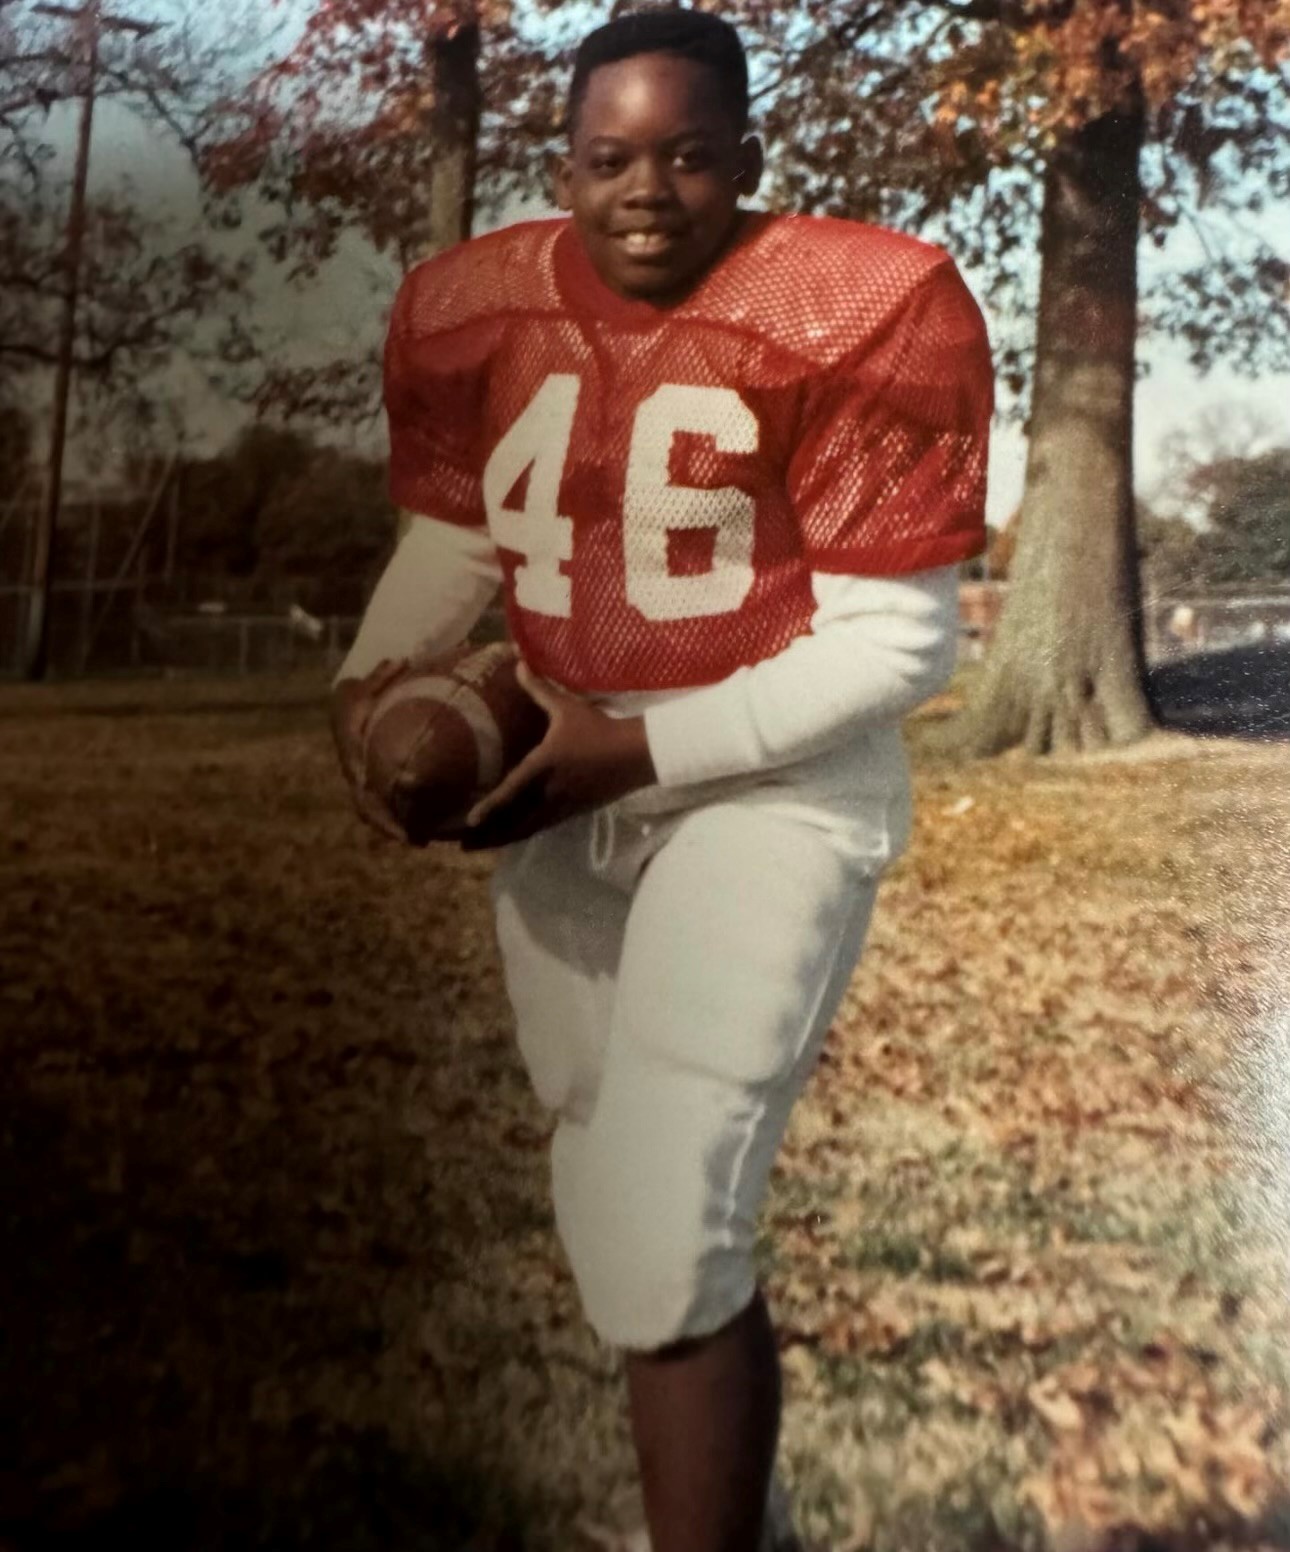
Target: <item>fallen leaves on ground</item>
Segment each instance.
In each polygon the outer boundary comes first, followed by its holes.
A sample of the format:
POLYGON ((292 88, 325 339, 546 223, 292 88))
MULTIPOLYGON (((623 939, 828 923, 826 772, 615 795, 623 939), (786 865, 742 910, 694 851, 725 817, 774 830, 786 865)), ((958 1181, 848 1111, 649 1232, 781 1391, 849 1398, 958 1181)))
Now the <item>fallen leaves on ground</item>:
MULTIPOLYGON (((549 1215, 543 1118, 516 1057, 487 914, 488 858, 386 848, 352 820, 332 770, 316 683, 15 688, 0 693, 0 993, 6 1108, 0 1176, 6 1349, 0 1429, 0 1532, 21 1548, 58 1533, 86 1549, 119 1532, 166 1548, 463 1546, 467 1541, 564 1552, 577 1519, 621 1520, 636 1506, 619 1364, 587 1334, 549 1215)), ((819 1546, 886 1552, 1011 1547, 1070 1552, 1286 1543, 1286 1219, 1290 1201, 1282 951, 1290 899, 1284 867, 1290 755, 1272 746, 1173 744, 1129 762, 918 762, 916 840, 886 883, 870 941, 775 1171, 759 1255, 781 1334, 787 1405, 781 1444, 802 1530, 819 1546)))

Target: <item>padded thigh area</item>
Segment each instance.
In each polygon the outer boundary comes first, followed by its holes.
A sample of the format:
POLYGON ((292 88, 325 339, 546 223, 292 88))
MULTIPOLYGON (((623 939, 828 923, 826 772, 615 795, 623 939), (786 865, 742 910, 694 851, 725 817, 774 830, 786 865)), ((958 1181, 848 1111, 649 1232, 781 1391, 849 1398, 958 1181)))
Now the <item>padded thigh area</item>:
POLYGON ((642 875, 630 913, 618 971, 613 1039, 667 1065, 746 1087, 772 1085, 789 1074, 811 1029, 858 899, 871 893, 872 881, 860 878, 822 832, 749 805, 727 804, 708 807, 688 815, 642 875))
POLYGON ((718 1329, 744 1306, 756 1286, 752 1252, 767 1181, 793 1102, 805 1082, 860 952, 876 886, 839 856, 823 831, 733 803, 688 815, 644 870, 627 923, 599 1092, 587 1123, 561 1122, 553 1141, 553 1182, 557 1221, 590 1322, 606 1342, 644 1350, 718 1329))

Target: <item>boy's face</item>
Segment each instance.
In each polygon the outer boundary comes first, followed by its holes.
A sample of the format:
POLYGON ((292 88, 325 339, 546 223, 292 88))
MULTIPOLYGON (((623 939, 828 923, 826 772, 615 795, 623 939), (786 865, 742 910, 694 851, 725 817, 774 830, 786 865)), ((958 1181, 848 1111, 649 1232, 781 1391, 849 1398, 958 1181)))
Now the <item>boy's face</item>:
POLYGON ((666 302, 682 295, 714 261, 732 229, 740 196, 754 193, 761 173, 761 147, 755 139, 744 139, 706 66, 674 56, 651 52, 599 67, 589 76, 568 155, 560 159, 555 182, 559 208, 570 211, 596 271, 610 288, 624 297, 666 302))

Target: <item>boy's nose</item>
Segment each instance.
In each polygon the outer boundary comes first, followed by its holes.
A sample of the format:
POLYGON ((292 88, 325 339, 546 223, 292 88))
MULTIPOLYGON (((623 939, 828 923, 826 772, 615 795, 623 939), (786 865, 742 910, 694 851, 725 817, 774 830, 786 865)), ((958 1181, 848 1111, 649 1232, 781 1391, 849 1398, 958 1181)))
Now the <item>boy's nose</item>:
POLYGON ((652 158, 644 158, 636 167, 626 195, 626 202, 636 208, 645 207, 650 208, 671 203, 674 198, 674 191, 666 168, 652 158))

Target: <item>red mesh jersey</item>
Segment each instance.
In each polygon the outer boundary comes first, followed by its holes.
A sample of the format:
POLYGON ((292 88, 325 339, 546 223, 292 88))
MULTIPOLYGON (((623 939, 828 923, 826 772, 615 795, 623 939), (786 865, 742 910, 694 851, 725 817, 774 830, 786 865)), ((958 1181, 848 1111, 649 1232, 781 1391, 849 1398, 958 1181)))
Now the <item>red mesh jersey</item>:
POLYGON ((511 633, 535 671, 577 691, 649 690, 708 683, 775 653, 810 628, 812 571, 886 575, 958 562, 983 549, 986 458, 993 389, 988 344, 979 311, 949 258, 935 247, 882 229, 831 219, 747 214, 727 251, 683 303, 665 308, 620 298, 597 278, 573 226, 565 220, 524 223, 456 247, 412 270, 397 296, 387 345, 385 387, 391 438, 391 496, 402 507, 464 525, 487 525, 501 555, 511 633))

